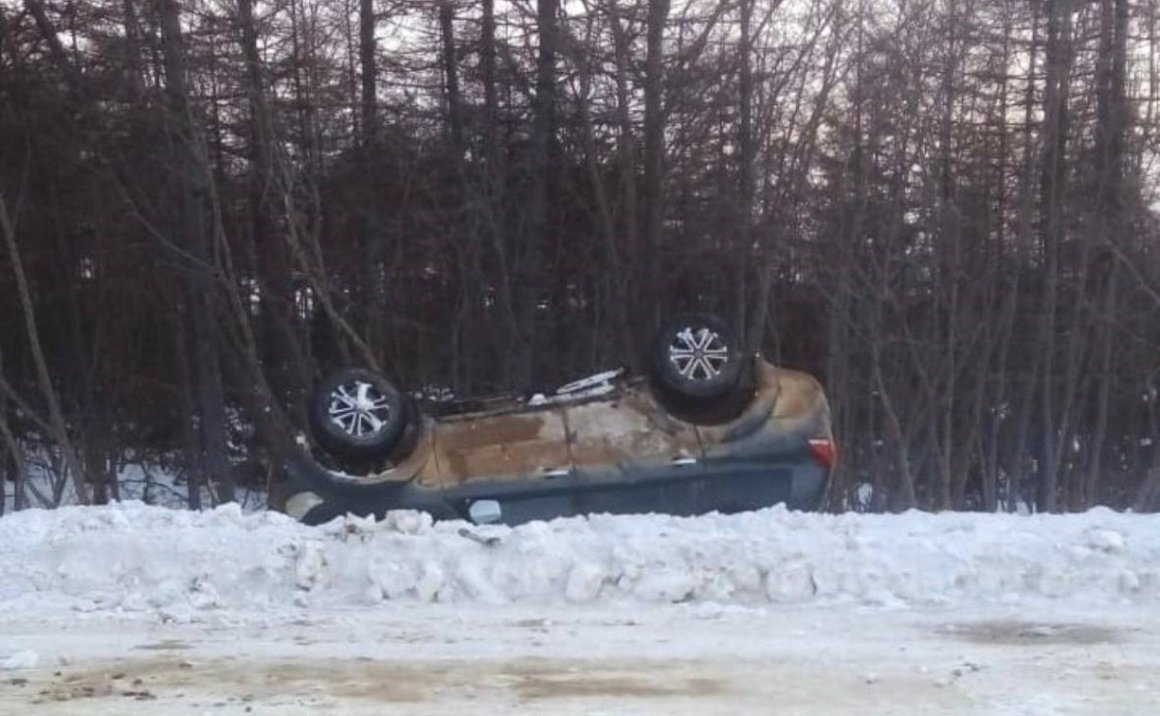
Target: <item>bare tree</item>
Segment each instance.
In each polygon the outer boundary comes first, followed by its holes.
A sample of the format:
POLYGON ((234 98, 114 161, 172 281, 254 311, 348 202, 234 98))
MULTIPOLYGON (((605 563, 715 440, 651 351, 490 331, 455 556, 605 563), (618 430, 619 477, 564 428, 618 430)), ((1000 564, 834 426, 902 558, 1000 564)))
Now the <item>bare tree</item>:
POLYGON ((1156 508, 1154 366, 1160 270, 1155 254, 1160 70, 1156 1, 770 0, 585 0, 578 2, 295 0, 270 5, 176 0, 52 3, 24 0, 0 9, 0 193, 8 201, 14 232, 0 259, 0 300, 19 309, 0 328, 0 460, 20 485, 18 506, 66 498, 75 479, 99 501, 125 495, 117 467, 134 460, 190 477, 190 502, 201 500, 203 479, 226 480, 249 461, 271 475, 306 425, 304 403, 313 380, 351 361, 388 370, 400 383, 454 391, 515 390, 623 362, 640 368, 652 325, 668 314, 703 309, 738 320, 749 346, 820 375, 830 392, 843 457, 831 494, 835 508, 1082 509, 1094 504, 1156 508))
POLYGON ((214 483, 219 501, 234 500, 234 488, 226 448, 226 407, 219 360, 219 346, 214 279, 216 271, 211 245, 209 168, 204 146, 195 127, 186 82, 187 70, 179 10, 176 0, 157 0, 169 119, 172 135, 174 181, 178 184, 178 206, 172 230, 183 266, 190 321, 190 343, 193 350, 196 412, 204 472, 214 483))

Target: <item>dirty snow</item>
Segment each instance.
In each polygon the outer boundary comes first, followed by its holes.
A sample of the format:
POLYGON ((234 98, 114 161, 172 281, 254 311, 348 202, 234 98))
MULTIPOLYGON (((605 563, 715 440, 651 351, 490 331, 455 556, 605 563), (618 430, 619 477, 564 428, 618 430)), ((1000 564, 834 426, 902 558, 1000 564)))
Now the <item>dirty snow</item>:
POLYGON ((1160 666, 1160 519, 1101 510, 1063 516, 954 514, 828 515, 794 513, 778 508, 740 515, 692 518, 596 516, 508 527, 434 523, 421 513, 395 512, 382 521, 348 518, 310 529, 275 513, 246 514, 233 505, 196 514, 125 502, 107 507, 25 511, 0 518, 0 714, 77 712, 147 714, 180 704, 190 713, 441 713, 463 708, 499 712, 538 708, 553 713, 765 713, 774 701, 782 713, 1160 714, 1160 689, 1152 676, 1160 666))

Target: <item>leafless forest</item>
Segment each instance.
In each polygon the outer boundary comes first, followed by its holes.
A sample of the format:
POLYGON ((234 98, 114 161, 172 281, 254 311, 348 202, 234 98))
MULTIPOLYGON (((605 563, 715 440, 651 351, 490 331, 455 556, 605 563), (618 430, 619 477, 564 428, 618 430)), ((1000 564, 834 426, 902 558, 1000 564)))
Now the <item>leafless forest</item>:
POLYGON ((184 476, 195 508, 207 483, 215 500, 229 500, 238 484, 266 483, 303 422, 302 399, 324 370, 351 363, 377 367, 408 388, 471 394, 542 387, 616 364, 639 367, 642 346, 658 321, 677 310, 714 310, 739 325, 749 346, 820 377, 830 392, 842 451, 830 506, 849 509, 860 484, 875 486, 868 509, 1079 509, 1098 504, 1151 511, 1159 506, 1160 268, 1156 214, 1160 76, 1156 0, 0 0, 0 468, 10 488, 4 509, 118 498, 123 466, 149 463, 184 476))

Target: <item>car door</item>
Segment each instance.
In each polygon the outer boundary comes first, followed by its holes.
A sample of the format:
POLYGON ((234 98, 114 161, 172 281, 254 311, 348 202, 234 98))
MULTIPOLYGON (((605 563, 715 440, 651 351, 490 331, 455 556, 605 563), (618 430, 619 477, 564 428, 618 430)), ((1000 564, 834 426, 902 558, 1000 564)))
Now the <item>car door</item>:
POLYGON ((550 406, 539 409, 463 415, 441 421, 434 437, 434 449, 438 467, 438 479, 442 487, 453 489, 480 482, 497 483, 538 482, 566 476, 571 469, 564 415, 560 407, 550 406))
POLYGON ((614 471, 646 471, 664 468, 693 465, 701 460, 702 450, 697 433, 691 425, 674 420, 658 406, 648 393, 643 391, 629 391, 613 399, 592 401, 565 406, 573 466, 577 471, 595 474, 614 471))
POLYGON ((703 454, 697 433, 689 424, 675 420, 659 407, 647 392, 631 390, 614 399, 575 404, 566 408, 575 485, 572 507, 575 513, 638 513, 661 512, 676 514, 694 514, 700 510, 706 484, 702 461, 703 454))

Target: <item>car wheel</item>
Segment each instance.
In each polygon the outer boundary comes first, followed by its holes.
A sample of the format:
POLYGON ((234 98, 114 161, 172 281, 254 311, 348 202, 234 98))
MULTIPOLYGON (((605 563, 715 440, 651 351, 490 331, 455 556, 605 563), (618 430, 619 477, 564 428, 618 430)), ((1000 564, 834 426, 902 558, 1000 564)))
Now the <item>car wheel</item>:
POLYGON ((320 445, 336 457, 347 460, 379 460, 389 455, 405 431, 407 420, 406 405, 400 392, 386 379, 370 371, 362 369, 343 369, 332 374, 319 384, 315 391, 311 405, 310 417, 315 437, 320 445))
POLYGON ((726 322, 714 316, 701 314, 682 317, 670 322, 659 331, 654 340, 651 360, 654 382, 665 392, 672 396, 697 402, 716 401, 733 393, 739 384, 747 362, 735 333, 726 322))

